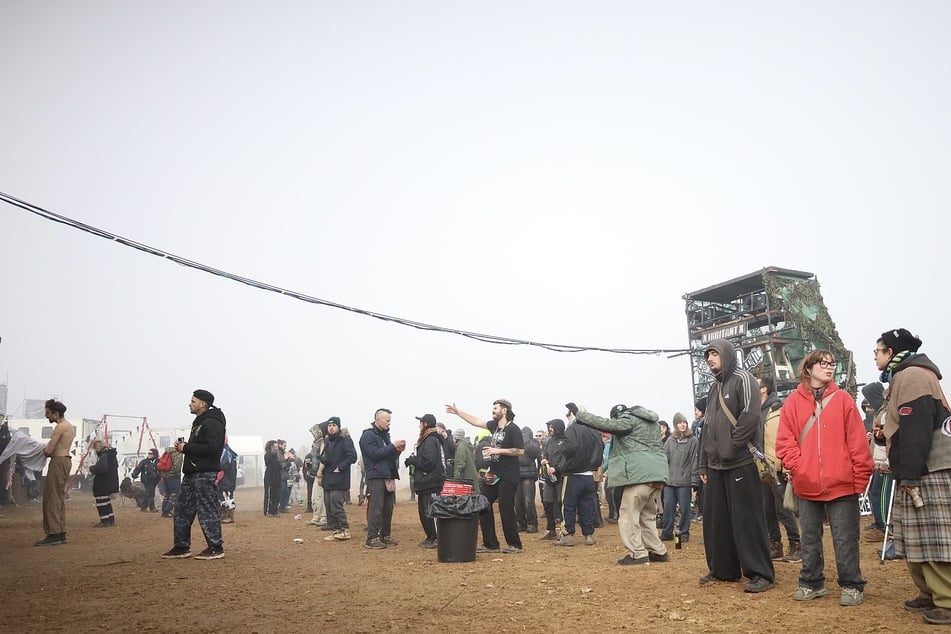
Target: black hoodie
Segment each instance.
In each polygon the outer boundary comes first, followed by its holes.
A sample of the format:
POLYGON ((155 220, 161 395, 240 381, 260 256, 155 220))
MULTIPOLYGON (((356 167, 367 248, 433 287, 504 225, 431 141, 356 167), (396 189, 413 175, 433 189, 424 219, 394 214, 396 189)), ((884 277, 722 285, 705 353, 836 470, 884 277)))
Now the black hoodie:
MULTIPOLYGON (((707 404, 700 451, 700 472, 705 473, 707 469, 727 470, 752 463, 753 458, 746 446, 746 442, 755 442, 758 433, 762 428, 760 421, 760 396, 756 380, 748 371, 737 367, 736 355, 732 344, 724 339, 715 339, 705 349, 713 349, 720 353, 721 371, 715 375, 716 381, 711 387, 707 397, 707 404), (737 422, 735 427, 721 406, 720 396, 721 390, 724 400, 737 422)), ((763 436, 759 433, 760 443, 763 436)))

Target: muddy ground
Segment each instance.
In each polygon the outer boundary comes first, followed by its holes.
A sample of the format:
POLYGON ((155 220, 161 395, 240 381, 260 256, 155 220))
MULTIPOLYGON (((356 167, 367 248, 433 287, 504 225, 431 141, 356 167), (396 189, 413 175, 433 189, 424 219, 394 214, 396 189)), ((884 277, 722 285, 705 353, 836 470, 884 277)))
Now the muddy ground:
MULTIPOLYGON (((828 533, 826 543, 829 596, 805 604, 789 598, 796 587, 799 564, 777 563, 777 588, 758 595, 744 594, 739 583, 700 588, 697 579, 706 572, 700 526, 695 523, 692 541, 671 552, 672 562, 623 567, 615 564, 625 553, 612 524, 597 531, 598 545, 559 548, 524 534, 525 551, 516 555, 481 554, 472 563, 439 563, 436 551, 417 548, 422 536, 415 505, 402 493, 395 512, 393 534, 401 544, 378 552, 364 548, 365 506, 347 506, 354 538, 348 542, 324 542, 326 533, 294 517, 303 507, 274 519, 261 514, 262 489, 238 489, 236 523, 224 526, 226 558, 218 561, 162 560, 159 555, 172 546, 172 522, 116 500, 117 526, 111 529, 92 528, 97 519, 91 496, 76 492, 67 503, 68 545, 34 548, 33 542, 43 537, 40 504, 0 507, 0 583, 5 597, 0 610, 0 632, 273 632, 282 629, 339 632, 595 632, 623 630, 669 632, 906 632, 935 630, 901 608, 901 601, 917 594, 901 561, 878 564, 874 544, 862 542, 863 571, 869 582, 862 607, 840 608, 828 533)), ((193 553, 206 546, 196 523, 193 535, 193 553)))

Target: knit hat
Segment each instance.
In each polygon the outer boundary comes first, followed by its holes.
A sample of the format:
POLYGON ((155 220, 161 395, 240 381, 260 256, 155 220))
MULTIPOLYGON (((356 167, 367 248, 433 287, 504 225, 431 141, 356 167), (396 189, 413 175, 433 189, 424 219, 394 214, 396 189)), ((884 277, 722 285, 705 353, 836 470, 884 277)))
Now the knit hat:
POLYGON ((885 346, 892 349, 895 354, 908 350, 915 353, 922 344, 921 340, 906 329, 900 328, 887 331, 881 334, 881 338, 885 346))
POLYGON ((695 408, 701 412, 705 412, 707 404, 707 397, 702 397, 695 402, 695 408))
POLYGON ((420 417, 416 417, 416 419, 424 423, 426 428, 431 428, 435 427, 437 422, 435 416, 431 414, 426 414, 420 417))
POLYGON ((462 428, 457 428, 453 433, 453 438, 456 440, 462 440, 466 438, 465 430, 462 428))
POLYGON ((341 422, 340 418, 336 416, 331 416, 326 422, 325 420, 325 424, 334 424, 340 428, 341 422))
POLYGON ((688 422, 684 415, 680 412, 676 412, 673 417, 673 424, 675 428, 677 424, 681 422, 688 422))
POLYGON ((210 392, 206 390, 198 389, 193 392, 193 396, 199 400, 204 401, 210 408, 214 402, 214 395, 210 392))

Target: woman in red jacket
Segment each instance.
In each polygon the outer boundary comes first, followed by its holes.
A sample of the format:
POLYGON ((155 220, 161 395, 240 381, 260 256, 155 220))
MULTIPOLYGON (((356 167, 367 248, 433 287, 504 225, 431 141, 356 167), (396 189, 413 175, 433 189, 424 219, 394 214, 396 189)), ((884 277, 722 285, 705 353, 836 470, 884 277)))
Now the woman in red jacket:
POLYGON ((791 475, 791 482, 800 501, 802 564, 798 588, 793 595, 795 600, 806 601, 826 595, 822 538, 824 521, 827 515, 832 534, 839 584, 841 588, 840 605, 860 605, 866 581, 862 576, 859 563, 860 516, 858 498, 864 491, 873 471, 873 464, 862 419, 852 396, 838 388, 834 381, 836 362, 831 352, 819 349, 808 354, 802 362, 799 387, 786 399, 782 409, 775 452, 791 475))

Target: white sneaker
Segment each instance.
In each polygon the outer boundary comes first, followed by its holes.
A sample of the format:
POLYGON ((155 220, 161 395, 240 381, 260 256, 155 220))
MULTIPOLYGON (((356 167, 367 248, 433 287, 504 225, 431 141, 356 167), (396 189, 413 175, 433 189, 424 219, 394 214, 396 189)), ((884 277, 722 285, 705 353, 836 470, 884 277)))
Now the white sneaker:
POLYGON ((842 589, 840 597, 840 605, 845 606, 855 606, 859 605, 863 602, 864 596, 863 592, 853 587, 846 587, 842 589))
POLYGON ((348 529, 336 530, 332 535, 333 540, 334 539, 343 541, 351 539, 351 535, 348 529))
POLYGON ((815 589, 805 586, 799 586, 792 596, 793 596, 794 600, 801 601, 807 601, 822 597, 827 595, 828 591, 826 587, 815 589))

